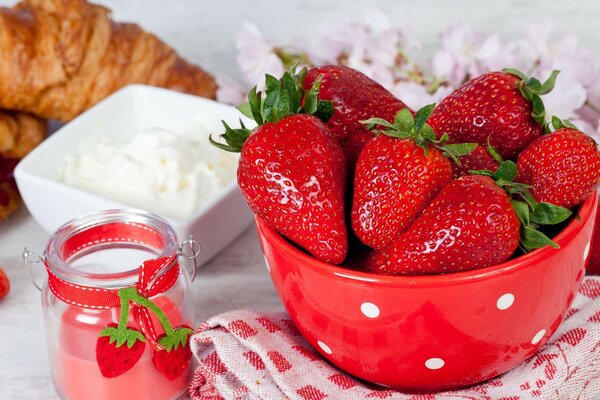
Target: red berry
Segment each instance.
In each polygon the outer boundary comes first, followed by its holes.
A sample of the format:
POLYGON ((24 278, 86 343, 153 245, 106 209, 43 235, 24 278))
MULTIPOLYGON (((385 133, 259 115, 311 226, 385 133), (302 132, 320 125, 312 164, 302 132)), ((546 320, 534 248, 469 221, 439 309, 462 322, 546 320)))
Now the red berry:
POLYGON ((309 89, 320 77, 321 81, 319 95, 320 100, 328 100, 332 102, 334 107, 334 113, 326 124, 332 133, 341 142, 348 160, 348 166, 354 166, 361 150, 368 141, 373 138, 373 133, 366 129, 360 121, 375 117, 382 118, 392 122, 397 112, 407 106, 382 86, 364 74, 351 68, 337 65, 329 65, 309 69, 304 82, 304 88, 309 89))
POLYGON ((362 242, 375 249, 383 249, 390 245, 416 218, 429 202, 451 179, 451 164, 434 146, 428 146, 427 150, 419 146, 411 139, 399 139, 381 134, 368 143, 361 154, 357 163, 354 181, 354 195, 352 209, 352 227, 355 233, 362 242))
POLYGON ((488 170, 495 172, 499 165, 492 157, 485 148, 484 146, 479 145, 470 153, 460 157, 460 166, 456 163, 452 162, 452 171, 454 179, 466 175, 468 175, 470 170, 488 170))
POLYGON ((427 274, 448 273, 486 267, 503 262, 511 256, 518 246, 520 226, 518 218, 512 207, 510 198, 492 179, 486 176, 470 175, 453 181, 440 192, 408 230, 403 233, 390 248, 386 249, 387 263, 379 272, 391 274, 427 274))
POLYGON ((517 163, 519 172, 518 180, 531 186, 531 192, 537 201, 551 203, 563 207, 570 208, 580 203, 594 193, 600 183, 600 151, 595 142, 581 131, 570 128, 562 128, 550 134, 542 136, 534 141, 519 155, 517 163))
POLYGON ((543 127, 533 119, 532 114, 533 109, 531 103, 524 98, 518 86, 521 82, 520 78, 510 73, 504 72, 490 72, 473 79, 461 86, 443 100, 434 111, 428 122, 439 136, 446 133, 450 136, 452 142, 459 143, 476 142, 483 146, 487 145, 489 138, 489 143, 496 148, 502 157, 506 159, 514 158, 531 142, 543 134, 543 127))
POLYGON ((0 267, 0 300, 7 296, 10 290, 10 282, 8 277, 4 270, 0 267))
POLYGON ((253 211, 275 229, 323 261, 338 264, 343 261, 347 253, 347 235, 344 217, 345 170, 346 166, 343 151, 335 139, 331 137, 328 129, 317 117, 301 114, 287 117, 275 123, 268 123, 257 128, 244 144, 241 153, 238 170, 238 183, 248 204, 253 211))
POLYGON ((174 329, 172 341, 167 335, 161 335, 158 340, 158 343, 166 347, 160 350, 155 350, 152 357, 152 361, 155 366, 168 380, 173 381, 183 374, 189 366, 192 359, 192 353, 189 344, 189 338, 193 329, 187 326, 182 326, 174 329))

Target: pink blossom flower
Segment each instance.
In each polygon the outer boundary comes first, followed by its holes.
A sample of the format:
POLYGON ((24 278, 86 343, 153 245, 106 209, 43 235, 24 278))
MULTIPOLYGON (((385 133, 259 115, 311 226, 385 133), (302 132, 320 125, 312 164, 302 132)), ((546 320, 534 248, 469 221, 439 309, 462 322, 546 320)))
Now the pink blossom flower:
MULTIPOLYGON (((582 84, 573 79, 570 75, 560 73, 557 78, 554 89, 549 93, 541 97, 543 101, 546 109, 546 118, 549 122, 552 116, 556 116, 562 119, 571 119, 577 116, 577 110, 583 106, 587 97, 587 93, 582 84)), ((551 69, 540 70, 540 77, 543 81, 550 75, 551 69)))
POLYGON ((237 35, 236 46, 238 50, 237 63, 244 77, 249 84, 258 86, 258 90, 264 89, 264 74, 270 74, 277 77, 282 75, 285 69, 282 61, 275 52, 276 48, 274 44, 264 38, 258 28, 247 22, 243 24, 243 29, 237 35))
POLYGON ((223 74, 216 74, 215 78, 217 85, 217 89, 216 96, 217 100, 226 103, 236 105, 240 104, 245 101, 245 94, 242 88, 236 81, 229 77, 223 74))
POLYGON ((502 45, 498 35, 485 36, 470 27, 461 24, 450 28, 442 34, 442 47, 434 56, 432 62, 432 71, 435 76, 445 79, 453 86, 458 86, 468 79, 494 69, 500 68, 506 57, 502 50, 502 45))

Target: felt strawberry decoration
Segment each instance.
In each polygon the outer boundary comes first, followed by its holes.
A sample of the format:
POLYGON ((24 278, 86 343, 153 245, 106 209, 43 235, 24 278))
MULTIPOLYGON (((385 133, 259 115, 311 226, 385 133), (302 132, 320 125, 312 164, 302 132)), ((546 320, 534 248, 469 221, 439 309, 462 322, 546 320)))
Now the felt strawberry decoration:
POLYGON ((121 375, 131 369, 140 359, 145 349, 145 344, 146 340, 139 330, 127 326, 129 315, 129 302, 130 298, 128 289, 123 289, 118 292, 121 301, 120 310, 120 315, 118 324, 110 324, 100 332, 96 347, 96 356, 98 365, 103 376, 107 378, 113 378, 121 375))
POLYGON ((157 340, 150 340, 154 345, 152 361, 156 368, 169 380, 173 380, 180 376, 187 368, 191 362, 192 356, 189 346, 189 339, 193 332, 189 326, 181 326, 174 329, 167 316, 154 302, 139 294, 135 287, 120 289, 118 293, 121 303, 121 310, 118 324, 111 324, 101 331, 96 348, 96 355, 98 364, 103 376, 109 378, 117 377, 131 369, 139 360, 144 352, 147 339, 138 329, 127 327, 130 302, 151 312, 160 323, 164 332, 157 340))
POLYGON ((189 326, 181 326, 172 330, 169 335, 164 334, 159 337, 158 342, 163 348, 153 351, 152 361, 156 368, 170 381, 174 380, 183 374, 187 367, 190 363, 192 358, 192 353, 189 346, 189 339, 193 331, 189 326))

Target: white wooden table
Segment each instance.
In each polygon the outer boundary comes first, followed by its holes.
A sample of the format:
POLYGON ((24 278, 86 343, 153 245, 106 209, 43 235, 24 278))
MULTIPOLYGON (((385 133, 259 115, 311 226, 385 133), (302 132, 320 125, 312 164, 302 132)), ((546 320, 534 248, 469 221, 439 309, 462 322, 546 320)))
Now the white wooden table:
MULTIPOLYGON (((346 18, 360 19, 367 2, 361 4, 340 0, 326 2, 306 0, 280 1, 255 0, 251 2, 195 0, 97 0, 112 8, 117 19, 137 22, 164 39, 186 57, 213 72, 217 71, 238 76, 235 60, 234 35, 243 20, 255 22, 269 37, 277 37, 284 41, 304 35, 311 35, 316 25, 346 18)), ((29 272, 20 257, 24 244, 41 252, 49 236, 36 223, 23 208, 19 213, 0 226, 0 264, 11 278, 12 288, 10 295, 0 303, 0 400, 35 400, 56 399, 49 375, 39 293, 30 282, 29 272)), ((532 16, 555 18, 558 31, 572 31, 580 37, 582 44, 600 53, 599 37, 600 4, 593 0, 551 2, 507 0, 483 3, 476 0, 456 0, 451 3, 436 2, 431 0, 415 2, 397 2, 393 0, 378 0, 367 3, 382 9, 398 24, 410 23, 424 43, 426 52, 436 40, 438 32, 448 26, 462 21, 513 37, 524 28, 532 16)), ((203 267, 194 284, 196 314, 199 321, 221 312, 244 307, 262 310, 276 310, 282 308, 268 276, 253 226, 244 232, 230 247, 203 267)), ((14 1, 0 0, 0 5, 11 5, 14 1)))

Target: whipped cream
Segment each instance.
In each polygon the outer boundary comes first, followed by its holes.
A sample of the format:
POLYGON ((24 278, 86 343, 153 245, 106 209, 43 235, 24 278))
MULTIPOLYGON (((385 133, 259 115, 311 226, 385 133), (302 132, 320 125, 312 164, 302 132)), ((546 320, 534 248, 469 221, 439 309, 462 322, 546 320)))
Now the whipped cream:
POLYGON ((152 212, 168 217, 185 218, 193 214, 201 207, 214 198, 231 182, 235 179, 238 155, 219 150, 208 142, 209 129, 199 120, 193 128, 177 133, 159 128, 151 128, 138 132, 128 140, 123 140, 115 136, 106 134, 89 134, 83 138, 76 153, 68 155, 60 172, 60 177, 64 183, 152 212))

